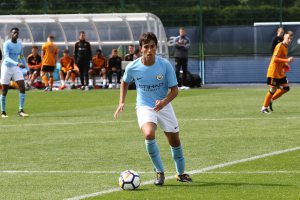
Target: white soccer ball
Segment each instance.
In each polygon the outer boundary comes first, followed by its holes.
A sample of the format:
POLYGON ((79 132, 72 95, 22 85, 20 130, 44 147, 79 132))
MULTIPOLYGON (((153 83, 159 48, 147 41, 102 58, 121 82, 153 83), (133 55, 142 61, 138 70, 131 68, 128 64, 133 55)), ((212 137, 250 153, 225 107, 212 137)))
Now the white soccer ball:
POLYGON ((122 172, 119 178, 119 186, 124 190, 133 190, 137 189, 140 185, 140 178, 139 174, 132 170, 127 170, 123 172, 122 172))

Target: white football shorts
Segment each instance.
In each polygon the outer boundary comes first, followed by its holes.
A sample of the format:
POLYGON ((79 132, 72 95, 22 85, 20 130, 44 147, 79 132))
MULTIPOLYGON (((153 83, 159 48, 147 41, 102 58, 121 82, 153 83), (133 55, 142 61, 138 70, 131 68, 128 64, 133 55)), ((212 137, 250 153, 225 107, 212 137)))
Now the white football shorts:
POLYGON ((152 122, 159 125, 165 133, 166 132, 170 132, 175 133, 179 132, 179 127, 177 119, 171 103, 169 103, 161 110, 157 112, 152 108, 147 106, 137 106, 136 109, 139 127, 141 128, 144 124, 148 122, 152 122))
POLYGON ((22 70, 21 68, 17 66, 13 67, 7 67, 2 65, 1 70, 1 84, 8 85, 9 85, 10 82, 12 78, 13 82, 14 81, 24 80, 24 76, 23 75, 22 70))

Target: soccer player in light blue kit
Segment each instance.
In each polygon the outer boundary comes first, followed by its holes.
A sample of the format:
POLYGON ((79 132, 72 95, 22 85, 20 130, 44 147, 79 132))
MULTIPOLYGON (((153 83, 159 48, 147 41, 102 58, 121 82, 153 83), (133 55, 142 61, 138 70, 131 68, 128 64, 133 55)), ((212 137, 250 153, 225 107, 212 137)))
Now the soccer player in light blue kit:
POLYGON ((185 164, 182 147, 179 136, 179 126, 174 111, 170 102, 178 95, 178 85, 175 72, 171 64, 166 59, 156 56, 157 44, 157 39, 154 33, 148 32, 147 33, 143 33, 139 41, 140 48, 142 53, 142 57, 132 62, 126 67, 122 83, 121 83, 119 104, 114 114, 115 119, 119 117, 119 113, 124 110, 125 103, 125 99, 128 89, 129 83, 133 81, 135 82, 137 89, 137 100, 136 109, 139 125, 144 135, 145 139, 146 149, 155 168, 157 175, 154 184, 159 186, 163 185, 165 180, 164 169, 157 144, 155 138, 155 132, 157 128, 157 123, 162 128, 166 136, 171 147, 172 156, 175 162, 176 170, 177 171, 176 180, 183 182, 191 182, 192 180, 188 174, 184 173, 185 169, 185 164))
POLYGON ((8 117, 5 110, 6 106, 6 97, 8 90, 10 81, 13 80, 18 84, 20 92, 19 95, 19 108, 18 115, 21 117, 27 117, 28 115, 23 111, 25 100, 25 88, 24 77, 22 72, 22 68, 28 68, 27 65, 26 60, 23 55, 23 48, 21 42, 18 41, 19 32, 19 28, 12 28, 10 31, 10 35, 11 39, 6 41, 3 46, 4 59, 2 63, 1 70, 1 82, 2 86, 1 105, 1 117, 5 118, 8 117))

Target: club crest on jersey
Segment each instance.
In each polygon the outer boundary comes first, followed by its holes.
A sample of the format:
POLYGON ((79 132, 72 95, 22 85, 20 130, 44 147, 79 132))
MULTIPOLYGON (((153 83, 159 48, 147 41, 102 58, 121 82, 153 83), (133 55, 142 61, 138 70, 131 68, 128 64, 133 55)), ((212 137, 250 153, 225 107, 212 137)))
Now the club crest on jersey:
POLYGON ((162 74, 159 74, 156 76, 157 80, 163 80, 163 78, 164 78, 162 74))

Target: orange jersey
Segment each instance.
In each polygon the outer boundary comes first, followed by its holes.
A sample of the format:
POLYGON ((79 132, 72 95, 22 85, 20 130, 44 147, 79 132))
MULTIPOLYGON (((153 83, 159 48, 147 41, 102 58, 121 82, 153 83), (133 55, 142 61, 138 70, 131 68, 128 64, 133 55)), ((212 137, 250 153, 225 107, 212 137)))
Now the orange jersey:
POLYGON ((275 48, 273 54, 271 61, 268 68, 267 77, 275 78, 279 78, 278 79, 286 77, 284 70, 284 66, 285 67, 287 63, 283 62, 275 62, 275 57, 278 57, 282 59, 286 59, 287 58, 288 48, 282 43, 278 43, 275 48))
POLYGON ((107 62, 105 57, 103 56, 97 57, 99 56, 94 56, 92 59, 92 64, 93 68, 97 68, 95 69, 106 67, 107 64, 105 63, 107 62))
POLYGON ((61 69, 62 71, 66 72, 70 70, 74 69, 74 59, 72 57, 66 56, 68 57, 63 57, 60 59, 61 69))
POLYGON ((58 52, 58 48, 51 42, 46 42, 42 47, 43 54, 42 63, 43 67, 44 65, 51 66, 56 66, 56 59, 58 52))

